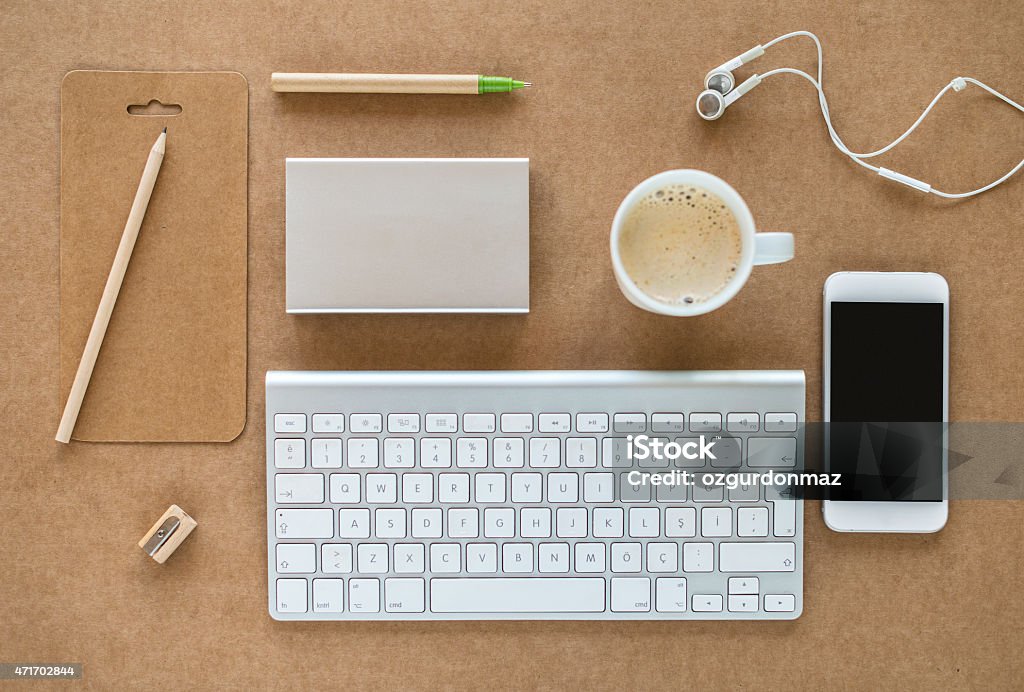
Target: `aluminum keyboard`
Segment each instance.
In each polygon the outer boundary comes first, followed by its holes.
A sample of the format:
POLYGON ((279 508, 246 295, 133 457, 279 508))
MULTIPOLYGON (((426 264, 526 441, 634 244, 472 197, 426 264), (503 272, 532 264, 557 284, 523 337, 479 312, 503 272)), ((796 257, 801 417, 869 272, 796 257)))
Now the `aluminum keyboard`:
POLYGON ((802 371, 661 372, 657 371, 537 371, 525 372, 268 372, 266 382, 268 585, 270 615, 279 620, 622 619, 795 619, 802 611, 802 503, 766 486, 650 485, 639 480, 675 469, 695 474, 763 469, 770 462, 793 466, 802 458, 805 385, 802 371), (715 443, 713 458, 629 459, 626 437, 639 435, 686 444, 715 443))

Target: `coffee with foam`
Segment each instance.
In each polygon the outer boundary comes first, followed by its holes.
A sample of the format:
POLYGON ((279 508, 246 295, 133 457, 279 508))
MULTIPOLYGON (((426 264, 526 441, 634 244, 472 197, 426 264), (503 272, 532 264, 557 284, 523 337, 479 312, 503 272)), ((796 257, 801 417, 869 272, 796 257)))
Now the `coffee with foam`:
POLYGON ((697 185, 665 185, 648 194, 630 208, 624 219, 618 243, 623 268, 639 289, 655 300, 667 304, 699 304, 711 299, 726 287, 735 276, 740 263, 742 247, 742 235, 735 215, 720 197, 697 185))

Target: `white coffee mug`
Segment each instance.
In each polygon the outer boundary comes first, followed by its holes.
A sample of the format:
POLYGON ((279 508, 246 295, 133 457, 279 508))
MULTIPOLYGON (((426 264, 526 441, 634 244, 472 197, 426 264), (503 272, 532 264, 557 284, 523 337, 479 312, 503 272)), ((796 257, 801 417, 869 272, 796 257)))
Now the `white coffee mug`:
POLYGON ((624 198, 615 215, 611 231, 611 256, 615 277, 622 292, 631 303, 650 312, 674 316, 693 316, 708 313, 720 307, 734 297, 748 280, 753 266, 786 262, 794 257, 794 241, 791 233, 777 232, 756 232, 753 218, 744 200, 731 186, 716 176, 699 170, 681 169, 659 173, 641 182, 624 198), (668 303, 657 300, 640 289, 624 269, 619 248, 619 241, 625 219, 633 206, 649 194, 660 188, 674 185, 690 185, 702 188, 722 199, 737 220, 742 242, 740 259, 734 276, 719 292, 707 300, 694 304, 668 303))

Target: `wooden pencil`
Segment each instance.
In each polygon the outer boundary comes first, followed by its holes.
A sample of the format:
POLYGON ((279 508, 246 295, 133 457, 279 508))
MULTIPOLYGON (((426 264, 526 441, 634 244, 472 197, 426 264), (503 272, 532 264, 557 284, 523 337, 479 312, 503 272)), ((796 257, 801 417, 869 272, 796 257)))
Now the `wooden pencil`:
POLYGON ((123 280, 163 161, 166 145, 167 131, 165 127, 151 149, 109 274, 102 295, 61 419, 55 439, 59 442, 66 443, 70 441, 123 280))
POLYGON ((271 77, 271 89, 277 92, 365 93, 424 94, 471 94, 506 93, 529 86, 530 83, 503 77, 480 75, 434 74, 381 74, 359 73, 273 73, 271 77))

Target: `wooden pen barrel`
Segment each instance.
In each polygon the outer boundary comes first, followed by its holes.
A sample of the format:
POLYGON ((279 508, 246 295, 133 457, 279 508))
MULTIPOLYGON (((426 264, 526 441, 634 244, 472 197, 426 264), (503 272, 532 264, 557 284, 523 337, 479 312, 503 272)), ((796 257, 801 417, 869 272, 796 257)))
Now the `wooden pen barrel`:
POLYGON ((479 94, 479 75, 370 74, 344 73, 273 73, 271 79, 272 90, 279 92, 367 93, 448 94, 479 94))

